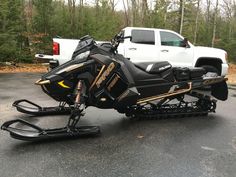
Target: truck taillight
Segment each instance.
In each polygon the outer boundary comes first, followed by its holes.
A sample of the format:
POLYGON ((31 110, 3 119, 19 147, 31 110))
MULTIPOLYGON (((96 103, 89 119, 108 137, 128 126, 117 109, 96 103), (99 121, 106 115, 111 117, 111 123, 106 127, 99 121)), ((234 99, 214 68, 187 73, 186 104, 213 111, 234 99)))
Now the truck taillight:
POLYGON ((53 55, 59 55, 60 51, 59 53, 59 45, 60 47, 59 43, 55 42, 53 42, 53 55))

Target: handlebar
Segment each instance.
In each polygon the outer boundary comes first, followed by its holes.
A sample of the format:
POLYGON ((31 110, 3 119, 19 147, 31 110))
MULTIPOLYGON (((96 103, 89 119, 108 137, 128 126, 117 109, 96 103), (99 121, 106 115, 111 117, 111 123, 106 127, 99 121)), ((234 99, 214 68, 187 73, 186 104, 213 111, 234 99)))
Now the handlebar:
POLYGON ((117 52, 117 49, 121 41, 122 42, 124 39, 128 39, 128 37, 131 41, 132 37, 130 36, 125 36, 124 38, 120 32, 119 34, 115 35, 113 39, 111 41, 112 46, 114 50, 114 52, 117 52))

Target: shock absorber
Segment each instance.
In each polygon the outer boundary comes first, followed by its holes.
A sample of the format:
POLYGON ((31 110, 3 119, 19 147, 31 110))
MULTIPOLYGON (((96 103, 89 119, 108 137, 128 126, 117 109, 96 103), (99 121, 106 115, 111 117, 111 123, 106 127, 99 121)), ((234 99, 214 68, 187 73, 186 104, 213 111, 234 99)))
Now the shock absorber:
POLYGON ((80 100, 81 102, 81 99, 82 85, 83 87, 82 82, 81 80, 80 80, 77 85, 77 89, 76 87, 77 91, 77 93, 75 101, 75 104, 80 105, 81 104, 80 100))
POLYGON ((71 129, 75 128, 76 125, 80 119, 80 117, 84 115, 83 110, 84 112, 84 107, 85 107, 83 102, 84 100, 82 98, 83 92, 85 88, 84 86, 83 88, 83 81, 80 80, 77 84, 76 91, 76 98, 75 98, 73 110, 71 111, 71 115, 68 122, 68 127, 73 128, 71 129))

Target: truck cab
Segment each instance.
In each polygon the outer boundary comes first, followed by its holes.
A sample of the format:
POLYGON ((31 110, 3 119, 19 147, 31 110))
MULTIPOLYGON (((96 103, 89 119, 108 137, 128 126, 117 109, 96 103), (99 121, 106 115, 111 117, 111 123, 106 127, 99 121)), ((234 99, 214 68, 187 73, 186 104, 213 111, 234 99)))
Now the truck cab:
POLYGON ((131 40, 126 38, 120 45, 118 49, 118 53, 122 54, 133 62, 136 63, 150 61, 167 61, 171 63, 175 67, 204 67, 210 72, 215 72, 219 75, 226 76, 228 69, 228 65, 226 61, 227 53, 223 50, 214 48, 204 47, 196 47, 192 44, 185 38, 179 34, 173 31, 164 29, 147 28, 131 27, 126 27, 121 31, 122 35, 127 36, 131 36, 131 40))
MULTIPOLYGON (((174 67, 203 67, 209 72, 214 73, 218 75, 225 76, 228 72, 228 65, 226 60, 227 56, 227 52, 221 49, 206 47, 195 46, 192 44, 185 38, 179 34, 173 31, 164 29, 149 28, 133 27, 127 27, 122 29, 120 33, 124 36, 131 36, 131 38, 124 39, 120 44, 118 48, 118 53, 123 55, 126 58, 130 60, 134 63, 149 62, 167 61, 174 67)), ((73 53, 79 41, 78 39, 69 39, 53 38, 53 56, 48 57, 48 55, 37 54, 36 57, 43 59, 50 59, 50 67, 55 67, 64 63, 71 59, 73 53)), ((98 43, 108 43, 105 41, 95 41, 98 43)))

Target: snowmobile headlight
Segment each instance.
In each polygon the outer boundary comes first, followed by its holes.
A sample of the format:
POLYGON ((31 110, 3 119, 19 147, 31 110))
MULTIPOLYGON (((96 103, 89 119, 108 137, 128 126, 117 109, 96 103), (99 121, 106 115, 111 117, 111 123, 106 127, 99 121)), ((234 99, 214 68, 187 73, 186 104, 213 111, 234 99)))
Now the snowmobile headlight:
POLYGON ((87 51, 85 52, 84 52, 80 54, 75 57, 75 60, 79 60, 83 58, 87 58, 89 56, 90 52, 91 51, 87 51))
POLYGON ((44 80, 40 79, 36 81, 35 84, 38 85, 50 84, 50 80, 44 80))

